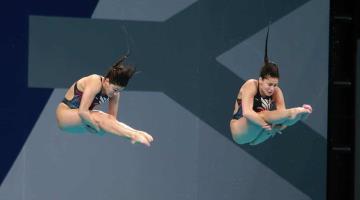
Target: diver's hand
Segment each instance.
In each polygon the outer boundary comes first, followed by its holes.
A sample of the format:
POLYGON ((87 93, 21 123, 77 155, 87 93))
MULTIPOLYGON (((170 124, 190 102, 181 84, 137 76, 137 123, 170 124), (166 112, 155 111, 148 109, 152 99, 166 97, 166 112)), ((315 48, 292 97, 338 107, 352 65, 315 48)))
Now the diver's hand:
POLYGON ((265 124, 261 127, 266 131, 272 131, 272 126, 271 125, 266 123, 267 124, 265 124))
POLYGON ((282 130, 286 128, 286 126, 284 126, 281 124, 275 124, 272 126, 272 131, 273 129, 274 133, 277 133, 282 134, 282 130))
POLYGON ((302 107, 308 110, 310 114, 311 112, 312 114, 312 109, 311 105, 306 104, 305 103, 302 107))
MULTIPOLYGON (((143 144, 149 147, 150 146, 150 142, 153 140, 149 141, 149 140, 145 134, 143 133, 145 132, 140 131, 136 131, 134 135, 131 138, 131 142, 132 144, 139 143, 143 144)), ((153 138, 149 135, 151 138, 151 139, 153 138)))
POLYGON ((303 108, 307 111, 303 114, 302 113, 301 120, 303 120, 307 119, 307 118, 312 112, 312 107, 310 105, 306 104, 305 104, 301 107, 303 108))
POLYGON ((138 133, 139 133, 146 137, 149 142, 153 142, 154 139, 153 138, 151 135, 144 131, 138 131, 138 133))

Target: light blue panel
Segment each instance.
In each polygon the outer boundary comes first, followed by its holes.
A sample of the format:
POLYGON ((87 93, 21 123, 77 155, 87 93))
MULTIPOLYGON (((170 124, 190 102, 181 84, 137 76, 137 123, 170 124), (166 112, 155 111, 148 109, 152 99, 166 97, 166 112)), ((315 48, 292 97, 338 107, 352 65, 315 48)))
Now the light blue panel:
POLYGON ((162 93, 142 92, 126 92, 122 93, 119 115, 122 122, 139 129, 147 131, 153 135, 155 140, 150 148, 140 145, 132 145, 129 140, 112 135, 98 136, 89 134, 81 135, 72 135, 62 132, 57 128, 54 110, 63 97, 65 90, 61 89, 55 89, 15 163, 0 188, 0 199, 18 200, 22 199, 33 200, 74 200, 85 199, 89 200, 110 199, 124 199, 128 200, 153 199, 196 200, 197 190, 198 133, 198 119, 162 93))
POLYGON ((136 1, 132 0, 121 0, 123 1, 115 0, 99 0, 97 5, 91 18, 102 19, 108 19, 127 20, 150 21, 164 21, 196 2, 198 0, 140 0, 136 1))

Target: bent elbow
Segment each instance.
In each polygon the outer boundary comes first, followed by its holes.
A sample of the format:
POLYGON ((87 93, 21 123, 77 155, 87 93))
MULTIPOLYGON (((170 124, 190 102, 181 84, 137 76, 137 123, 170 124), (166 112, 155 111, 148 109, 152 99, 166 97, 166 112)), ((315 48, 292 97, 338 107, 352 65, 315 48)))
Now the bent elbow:
POLYGON ((251 112, 243 112, 243 117, 247 118, 247 119, 251 118, 252 114, 251 112))
POLYGON ((79 108, 78 113, 81 118, 82 118, 87 115, 88 111, 89 110, 80 110, 79 108))

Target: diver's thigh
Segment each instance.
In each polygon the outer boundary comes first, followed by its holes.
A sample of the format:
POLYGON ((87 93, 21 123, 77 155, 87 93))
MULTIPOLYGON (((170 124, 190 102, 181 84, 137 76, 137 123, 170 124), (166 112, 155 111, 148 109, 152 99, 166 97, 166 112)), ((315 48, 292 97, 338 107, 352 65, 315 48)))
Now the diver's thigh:
POLYGON ((234 118, 230 123, 230 127, 232 135, 233 138, 235 142, 239 144, 243 144, 248 143, 254 140, 259 135, 262 130, 262 128, 247 120, 247 119, 243 117, 235 121, 234 118))
POLYGON ((69 132, 82 132, 85 130, 81 119, 78 113, 78 109, 72 109, 62 106, 64 105, 59 105, 56 111, 56 116, 58 127, 62 130, 69 132))

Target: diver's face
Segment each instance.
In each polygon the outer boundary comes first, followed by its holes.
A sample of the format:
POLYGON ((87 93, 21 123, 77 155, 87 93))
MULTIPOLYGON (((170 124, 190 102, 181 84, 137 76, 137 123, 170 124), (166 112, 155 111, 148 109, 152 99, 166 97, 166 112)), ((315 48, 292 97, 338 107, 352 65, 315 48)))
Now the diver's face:
POLYGON ((278 86, 279 80, 278 78, 274 78, 274 77, 267 76, 266 78, 259 78, 259 88, 262 95, 268 96, 272 96, 276 87, 278 86))
POLYGON ((106 79, 104 84, 105 94, 109 97, 111 97, 123 90, 125 87, 113 84, 109 82, 109 79, 106 79))

